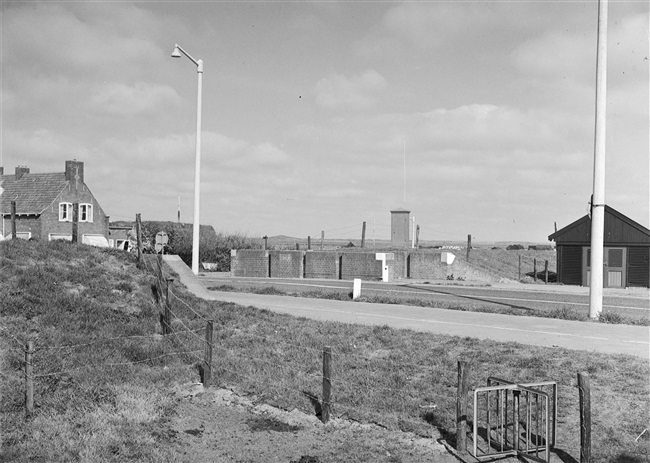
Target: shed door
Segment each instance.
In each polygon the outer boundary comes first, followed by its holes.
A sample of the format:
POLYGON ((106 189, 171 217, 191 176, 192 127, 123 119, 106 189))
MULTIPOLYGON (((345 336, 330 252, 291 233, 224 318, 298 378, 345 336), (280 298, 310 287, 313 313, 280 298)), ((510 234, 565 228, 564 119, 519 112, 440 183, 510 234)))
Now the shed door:
POLYGON ((606 248, 604 255, 604 287, 625 287, 625 269, 626 265, 625 260, 625 248, 606 248))
MULTIPOLYGON (((626 277, 625 273, 626 265, 626 255, 625 248, 615 248, 605 247, 603 250, 603 287, 626 287, 626 277)), ((586 272, 585 285, 588 286, 590 282, 591 260, 591 248, 586 248, 586 272)))

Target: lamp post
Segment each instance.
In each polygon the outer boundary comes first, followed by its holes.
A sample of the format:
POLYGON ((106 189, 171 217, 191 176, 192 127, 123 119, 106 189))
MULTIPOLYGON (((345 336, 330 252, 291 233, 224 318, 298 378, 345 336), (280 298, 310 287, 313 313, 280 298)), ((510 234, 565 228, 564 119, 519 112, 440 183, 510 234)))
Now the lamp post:
POLYGON ((181 58, 181 53, 191 60, 197 66, 198 82, 197 109, 196 153, 195 160, 194 210, 193 236, 192 255, 192 272, 197 276, 199 269, 199 259, 200 213, 200 175, 201 153, 201 126, 202 104, 202 87, 203 61, 200 59, 195 59, 180 46, 177 43, 171 55, 174 58, 181 58))

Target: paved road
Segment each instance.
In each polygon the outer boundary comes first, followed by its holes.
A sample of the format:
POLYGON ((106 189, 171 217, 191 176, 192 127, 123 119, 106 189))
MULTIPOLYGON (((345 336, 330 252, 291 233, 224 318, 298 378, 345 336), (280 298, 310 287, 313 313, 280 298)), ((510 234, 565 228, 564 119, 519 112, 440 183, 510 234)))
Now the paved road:
POLYGON ((387 325, 397 328, 460 336, 467 336, 504 342, 516 342, 524 344, 564 348, 613 354, 628 354, 650 360, 650 327, 622 325, 612 325, 590 322, 577 322, 547 318, 519 316, 384 304, 379 304, 315 299, 287 296, 273 296, 231 292, 207 291, 205 286, 177 256, 165 256, 165 260, 179 276, 182 283, 191 291, 203 298, 230 302, 314 319, 376 325, 387 325))
POLYGON ((591 322, 582 322, 536 317, 519 316, 384 304, 366 303, 305 298, 288 296, 274 296, 232 292, 209 291, 210 296, 216 300, 225 301, 313 319, 375 325, 388 325, 392 327, 459 336, 466 336, 505 342, 512 342, 549 347, 558 347, 614 354, 628 354, 650 359, 650 328, 626 325, 613 325, 591 322))
MULTIPOLYGON (((361 294, 385 296, 395 299, 417 298, 439 302, 444 305, 459 305, 476 307, 496 307, 516 309, 525 313, 531 311, 544 311, 567 308, 586 315, 589 311, 589 288, 535 285, 501 284, 490 286, 459 286, 436 284, 410 283, 387 284, 363 281, 361 294)), ((204 274, 199 278, 206 287, 217 287, 224 285, 242 288, 273 286, 284 291, 301 293, 313 290, 340 292, 351 292, 352 282, 336 280, 310 280, 255 278, 240 278, 210 274, 204 274)), ((650 318, 650 299, 648 289, 634 288, 627 290, 605 289, 603 308, 604 314, 613 313, 632 318, 650 318)))

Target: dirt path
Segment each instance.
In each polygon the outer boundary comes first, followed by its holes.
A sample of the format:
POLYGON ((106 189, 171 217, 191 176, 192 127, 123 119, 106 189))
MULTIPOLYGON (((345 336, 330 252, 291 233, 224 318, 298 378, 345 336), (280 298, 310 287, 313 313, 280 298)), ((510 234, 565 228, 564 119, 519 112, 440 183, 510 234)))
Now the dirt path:
POLYGON ((390 432, 376 425, 367 425, 336 419, 324 426, 317 417, 295 410, 288 412, 262 404, 257 404, 228 390, 211 388, 206 391, 199 383, 178 388, 175 393, 178 398, 177 414, 169 424, 169 429, 163 431, 177 444, 177 461, 194 462, 266 462, 298 463, 371 462, 412 463, 418 462, 455 463, 461 461, 438 442, 439 436, 433 439, 419 437, 410 433, 390 432))

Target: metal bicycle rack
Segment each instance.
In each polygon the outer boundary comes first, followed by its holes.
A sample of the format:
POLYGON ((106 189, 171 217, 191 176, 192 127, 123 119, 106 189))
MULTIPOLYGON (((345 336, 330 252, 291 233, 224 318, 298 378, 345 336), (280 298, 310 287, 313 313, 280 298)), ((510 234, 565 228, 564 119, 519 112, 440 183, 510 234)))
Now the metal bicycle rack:
POLYGON ((551 381, 520 384, 489 376, 486 387, 480 387, 474 390, 473 419, 473 456, 480 460, 490 459, 507 455, 523 456, 541 462, 550 462, 550 449, 555 446, 557 415, 557 383, 551 381), (551 389, 547 393, 541 389, 551 389))

